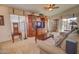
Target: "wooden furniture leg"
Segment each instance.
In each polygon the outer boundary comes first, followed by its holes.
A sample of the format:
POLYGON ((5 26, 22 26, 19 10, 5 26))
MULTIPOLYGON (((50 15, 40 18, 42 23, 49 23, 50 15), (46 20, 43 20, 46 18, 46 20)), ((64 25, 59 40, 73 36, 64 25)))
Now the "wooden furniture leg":
POLYGON ((22 35, 20 33, 19 37, 22 41, 22 35))
POLYGON ((14 35, 12 35, 12 40, 14 44, 14 35))
POLYGON ((22 40, 22 34, 20 33, 16 33, 18 34, 12 34, 12 40, 14 44, 14 37, 18 35, 21 40, 22 40))

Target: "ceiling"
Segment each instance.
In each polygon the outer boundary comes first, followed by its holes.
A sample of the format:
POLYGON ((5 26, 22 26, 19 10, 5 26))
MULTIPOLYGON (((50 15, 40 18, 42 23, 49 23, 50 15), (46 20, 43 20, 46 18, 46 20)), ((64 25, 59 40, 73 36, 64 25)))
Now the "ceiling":
POLYGON ((17 8, 30 11, 38 13, 41 13, 45 15, 50 16, 57 14, 58 14, 71 8, 77 6, 77 4, 57 4, 55 5, 60 7, 57 9, 55 9, 52 11, 45 10, 44 7, 47 5, 45 4, 7 4, 7 6, 15 8, 17 8))

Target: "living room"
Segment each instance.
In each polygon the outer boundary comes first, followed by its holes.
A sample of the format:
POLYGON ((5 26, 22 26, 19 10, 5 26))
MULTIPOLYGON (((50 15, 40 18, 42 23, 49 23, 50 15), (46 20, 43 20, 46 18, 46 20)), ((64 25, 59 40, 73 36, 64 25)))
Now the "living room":
POLYGON ((78 19, 79 17, 79 5, 77 4, 2 4, 4 5, 0 5, 0 18, 1 16, 0 23, 0 53, 6 53, 10 54, 14 53, 18 54, 16 53, 31 54, 61 54, 72 53, 66 50, 68 49, 65 47, 69 47, 65 44, 67 44, 67 41, 73 43, 74 40, 75 44, 75 48, 74 49, 76 50, 72 50, 74 54, 79 53, 79 36, 78 32, 79 24, 78 25, 79 21, 78 19), (72 23, 70 22, 74 22, 74 24, 72 23), (54 8, 56 9, 51 9, 54 8), (75 29, 76 28, 78 29, 75 29))

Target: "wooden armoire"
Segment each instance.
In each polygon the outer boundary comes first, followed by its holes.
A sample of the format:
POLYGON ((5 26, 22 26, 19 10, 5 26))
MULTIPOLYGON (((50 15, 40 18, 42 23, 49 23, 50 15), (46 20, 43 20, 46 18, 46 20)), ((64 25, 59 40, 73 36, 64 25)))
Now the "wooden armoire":
POLYGON ((41 37, 42 39, 43 34, 46 34, 45 30, 46 32, 46 29, 45 28, 41 28, 37 29, 37 33, 36 34, 36 30, 33 25, 34 25, 34 22, 39 21, 41 21, 45 23, 45 27, 47 23, 47 18, 44 16, 40 17, 42 16, 40 16, 28 15, 28 25, 27 36, 29 37, 33 37, 38 36, 36 37, 40 39, 41 37))

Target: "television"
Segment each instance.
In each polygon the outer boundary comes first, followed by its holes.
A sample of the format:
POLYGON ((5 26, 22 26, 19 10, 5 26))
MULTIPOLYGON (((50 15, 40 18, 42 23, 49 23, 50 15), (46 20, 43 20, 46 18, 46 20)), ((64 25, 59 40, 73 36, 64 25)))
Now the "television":
POLYGON ((34 28, 44 28, 45 26, 45 22, 41 21, 37 21, 33 24, 34 26, 34 28))

